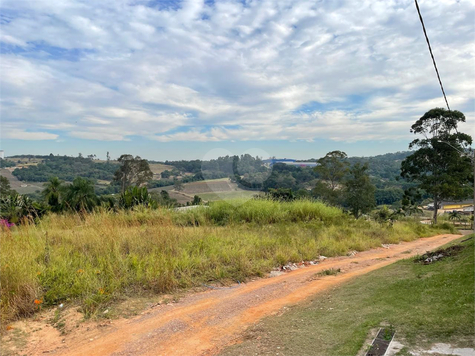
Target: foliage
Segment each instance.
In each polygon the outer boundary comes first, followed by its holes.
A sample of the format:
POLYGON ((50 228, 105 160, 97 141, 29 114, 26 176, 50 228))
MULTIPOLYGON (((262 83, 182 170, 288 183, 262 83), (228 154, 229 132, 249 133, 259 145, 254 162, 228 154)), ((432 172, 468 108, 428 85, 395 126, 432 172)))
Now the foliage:
POLYGON ((333 151, 328 153, 317 161, 319 165, 313 169, 318 173, 320 179, 314 189, 314 194, 318 197, 332 205, 337 205, 342 203, 342 195, 341 184, 348 171, 347 153, 340 151, 333 151))
POLYGON ((47 208, 40 203, 32 201, 29 197, 16 193, 16 192, 10 195, 0 197, 0 218, 4 219, 11 223, 20 224, 29 221, 34 221, 42 216, 47 212, 47 208))
POLYGON ((375 191, 375 196, 376 204, 379 205, 390 205, 395 203, 399 201, 403 198, 404 192, 403 188, 397 187, 387 187, 389 188, 377 189, 375 191))
POLYGON ((452 220, 456 220, 460 221, 462 217, 462 214, 458 211, 453 211, 449 213, 449 219, 452 220))
POLYGON ((16 191, 11 189, 10 183, 8 179, 6 177, 2 176, 0 176, 0 197, 5 197, 16 193, 16 191))
POLYGON ((291 188, 280 188, 276 189, 270 188, 267 194, 270 198, 275 200, 282 201, 291 201, 296 199, 296 197, 291 188))
POLYGON ((0 168, 2 168, 13 167, 17 165, 12 161, 1 158, 0 159, 0 168))
POLYGON ((182 181, 178 180, 175 180, 174 183, 174 190, 178 191, 182 191, 184 188, 182 181))
POLYGON ((155 193, 151 194, 153 199, 158 205, 169 208, 176 207, 178 204, 176 199, 172 199, 169 194, 168 191, 162 190, 159 194, 155 193))
POLYGON ((367 173, 368 168, 368 164, 362 165, 357 163, 351 167, 348 178, 344 181, 345 191, 345 202, 348 207, 355 218, 359 218, 363 214, 369 212, 375 205, 375 198, 374 196, 375 188, 372 184, 367 173))
POLYGON ((89 180, 84 178, 76 177, 71 185, 67 186, 65 193, 64 200, 64 204, 66 208, 78 212, 90 212, 99 204, 99 200, 95 193, 93 183, 89 180))
POLYGON ((129 186, 134 185, 139 186, 149 181, 153 178, 153 173, 150 169, 149 163, 144 159, 142 159, 138 156, 134 157, 128 154, 124 154, 119 157, 118 161, 120 165, 119 169, 115 172, 113 181, 120 183, 122 193, 124 193, 129 186))
POLYGON ((204 202, 202 202, 202 198, 197 195, 194 195, 193 199, 191 203, 191 205, 200 205, 204 202))
POLYGON ((425 138, 413 140, 409 147, 418 149, 404 160, 401 167, 401 176, 409 181, 418 182, 418 187, 430 193, 434 200, 434 211, 433 220, 437 221, 438 204, 444 199, 462 199, 471 195, 473 188, 469 186, 473 179, 473 171, 470 157, 459 153, 467 150, 472 141, 472 137, 457 130, 459 124, 465 122, 465 115, 458 111, 449 111, 442 108, 435 108, 425 113, 411 128, 412 133, 421 135, 425 138))
POLYGON ((36 165, 27 166, 20 169, 16 169, 11 173, 21 181, 38 182, 46 182, 51 177, 57 177, 61 180, 72 182, 77 176, 97 180, 111 180, 117 168, 117 164, 97 162, 87 158, 79 157, 57 156, 31 156, 34 158, 41 158, 43 162, 36 165))
POLYGON ((65 192, 65 187, 62 181, 57 177, 51 177, 44 185, 44 189, 41 193, 45 201, 49 205, 51 212, 60 212, 63 208, 63 199, 65 192))
POLYGON ((413 188, 409 188, 404 191, 403 197, 401 203, 402 203, 401 210, 405 216, 409 216, 414 214, 418 214, 422 213, 422 209, 419 206, 422 200, 422 195, 420 190, 413 188))
POLYGON ((153 200, 146 187, 141 187, 133 186, 135 187, 130 187, 120 196, 119 201, 119 207, 125 209, 130 209, 137 206, 141 206, 153 208, 157 208, 158 206, 157 202, 153 200))
POLYGON ((161 173, 161 178, 163 179, 167 179, 171 177, 171 171, 167 170, 166 170, 162 172, 161 173))

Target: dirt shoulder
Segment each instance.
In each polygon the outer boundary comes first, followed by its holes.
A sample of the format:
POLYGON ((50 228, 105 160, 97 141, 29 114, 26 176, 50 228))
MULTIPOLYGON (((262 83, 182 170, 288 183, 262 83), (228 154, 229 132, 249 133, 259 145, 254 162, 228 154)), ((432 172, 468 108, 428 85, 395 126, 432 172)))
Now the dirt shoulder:
POLYGON ((278 313, 285 307, 299 302, 315 294, 342 283, 356 276, 364 274, 395 262, 436 248, 460 237, 460 235, 440 235, 362 252, 352 256, 329 258, 317 265, 303 268, 271 278, 260 279, 228 288, 214 289, 187 295, 178 302, 159 305, 132 319, 120 319, 105 324, 88 322, 64 335, 50 328, 36 327, 35 331, 31 331, 27 346, 21 348, 21 354, 32 355, 147 355, 213 355, 219 352, 222 348, 239 340, 246 329, 264 317, 278 313), (318 273, 332 268, 341 270, 338 275, 319 277, 318 273))

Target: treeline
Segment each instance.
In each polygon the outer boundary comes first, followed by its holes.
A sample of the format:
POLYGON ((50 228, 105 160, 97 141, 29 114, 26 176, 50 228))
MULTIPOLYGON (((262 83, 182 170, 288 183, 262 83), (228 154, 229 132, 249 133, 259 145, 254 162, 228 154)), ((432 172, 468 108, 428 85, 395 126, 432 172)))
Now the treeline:
MULTIPOLYGON (((95 211, 97 208, 116 211, 120 209, 125 210, 141 207, 155 209, 161 206, 170 208, 180 206, 175 199, 172 199, 166 190, 159 193, 149 193, 147 188, 134 185, 130 185, 120 195, 107 195, 99 196, 95 193, 94 184, 91 180, 77 176, 71 183, 66 183, 56 177, 52 177, 44 184, 44 188, 41 192, 41 199, 34 201, 25 195, 21 195, 11 188, 7 179, 0 176, 0 225, 8 226, 20 224, 26 221, 36 221, 48 212, 59 213, 71 212, 84 213, 95 211)), ((195 196, 191 204, 198 205, 202 203, 201 198, 195 196)))
POLYGON ((192 173, 194 174, 203 172, 206 178, 207 179, 211 179, 206 177, 206 172, 212 174, 218 172, 226 174, 227 176, 231 176, 237 173, 241 175, 253 173, 257 172, 265 168, 262 161, 259 157, 254 157, 248 154, 238 156, 226 156, 206 161, 198 160, 193 160, 187 161, 183 160, 179 161, 165 161, 165 164, 173 166, 181 172, 186 173, 192 173), (237 158, 237 167, 235 164, 237 158))
POLYGON ((42 158, 43 162, 23 168, 17 168, 11 173, 21 181, 40 182, 46 182, 52 177, 57 177, 62 180, 71 182, 77 177, 81 177, 96 180, 103 180, 110 181, 113 179, 115 171, 118 169, 118 165, 110 162, 96 162, 89 158, 79 157, 57 156, 49 155, 51 156, 36 156, 33 158, 42 158))
POLYGON ((2 168, 13 167, 17 165, 12 161, 0 158, 0 168, 2 168))

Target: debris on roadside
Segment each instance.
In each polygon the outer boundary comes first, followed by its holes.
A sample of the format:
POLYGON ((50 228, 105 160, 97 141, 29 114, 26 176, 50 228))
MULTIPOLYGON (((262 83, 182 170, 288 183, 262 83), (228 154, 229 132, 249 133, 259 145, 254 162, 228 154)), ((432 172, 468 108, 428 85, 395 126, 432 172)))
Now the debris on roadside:
POLYGON ((349 252, 348 251, 347 256, 351 257, 355 256, 358 252, 355 250, 349 252))
MULTIPOLYGON (((291 271, 292 271, 308 266, 313 266, 319 264, 319 261, 315 260, 311 261, 302 261, 298 263, 296 263, 290 262, 285 265, 278 267, 274 268, 269 274, 269 277, 274 277, 279 276, 286 272, 291 271)), ((324 257, 325 260, 327 258, 323 256, 322 256, 319 257, 324 257)))
POLYGON ((446 257, 457 255, 461 250, 465 248, 465 246, 459 245, 453 245, 455 246, 451 246, 444 249, 439 249, 435 251, 431 252, 432 251, 428 251, 424 254, 415 258, 414 261, 416 263, 430 264, 446 257))

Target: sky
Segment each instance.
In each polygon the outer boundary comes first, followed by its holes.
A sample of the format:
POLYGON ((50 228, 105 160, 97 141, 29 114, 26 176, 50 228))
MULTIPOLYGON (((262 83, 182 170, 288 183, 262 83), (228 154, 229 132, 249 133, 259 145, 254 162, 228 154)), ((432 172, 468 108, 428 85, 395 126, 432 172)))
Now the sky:
MULTIPOLYGON (((350 156, 365 156, 406 150, 414 135, 409 132, 410 126, 429 109, 445 105, 422 31, 413 0, 308 1, 304 0, 261 1, 135 0, 0 0, 0 95, 1 147, 7 156, 18 154, 94 154, 103 159, 108 151, 113 159, 126 152, 155 160, 200 159, 226 154, 255 153, 262 157, 317 158, 332 150, 343 150, 350 156)), ((475 134, 475 1, 420 0, 419 3, 451 108, 463 111, 468 121, 461 128, 465 133, 475 134)))

